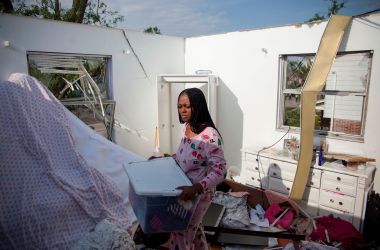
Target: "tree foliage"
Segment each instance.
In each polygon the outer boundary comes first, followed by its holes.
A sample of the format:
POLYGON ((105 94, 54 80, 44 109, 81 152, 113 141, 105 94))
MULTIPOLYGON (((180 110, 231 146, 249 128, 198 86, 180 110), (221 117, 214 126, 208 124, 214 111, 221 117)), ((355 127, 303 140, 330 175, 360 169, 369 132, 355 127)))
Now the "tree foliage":
POLYGON ((119 15, 119 12, 110 10, 107 5, 102 1, 99 0, 94 2, 90 1, 88 2, 87 6, 87 10, 85 13, 83 23, 92 24, 97 24, 104 25, 110 27, 114 27, 125 19, 122 15, 119 15))
POLYGON ((313 62, 313 57, 309 56, 302 57, 302 60, 299 60, 300 58, 296 56, 292 57, 288 57, 287 66, 287 77, 286 81, 287 85, 287 88, 296 89, 302 88, 306 80, 308 74, 312 66, 313 62))
POLYGON ((149 27, 144 30, 145 33, 162 34, 161 33, 160 29, 156 26, 154 27, 149 27))
POLYGON ((13 11, 13 6, 11 0, 1 0, 0 3, 0 13, 12 13, 13 11))
POLYGON ((124 20, 124 16, 119 15, 118 11, 113 11, 101 0, 72 0, 71 8, 62 8, 60 0, 35 0, 31 1, 23 0, 3 0, 8 5, 0 5, 0 12, 7 12, 27 16, 31 16, 78 23, 102 25, 106 26, 113 27, 124 20), (11 4, 9 8, 9 3, 11 4))
POLYGON ((337 13, 341 10, 340 9, 344 8, 347 2, 347 0, 343 0, 339 2, 338 0, 330 0, 331 4, 329 8, 328 9, 328 16, 334 15, 339 14, 337 13))
POLYGON ((315 13, 313 17, 306 21, 306 22, 310 22, 320 20, 324 20, 328 18, 332 15, 336 15, 342 8, 346 7, 347 0, 326 0, 330 2, 330 5, 328 9, 327 16, 326 18, 324 15, 320 15, 319 13, 315 13))
POLYGON ((307 22, 317 21, 320 20, 324 20, 325 18, 324 16, 319 14, 320 13, 315 13, 313 17, 306 21, 307 22))

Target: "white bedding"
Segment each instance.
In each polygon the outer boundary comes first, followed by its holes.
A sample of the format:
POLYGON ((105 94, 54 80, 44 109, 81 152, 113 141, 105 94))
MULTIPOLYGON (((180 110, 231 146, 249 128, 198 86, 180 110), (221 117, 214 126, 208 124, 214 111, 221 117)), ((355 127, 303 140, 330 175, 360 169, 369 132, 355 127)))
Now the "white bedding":
POLYGON ((140 161, 146 159, 110 141, 90 128, 72 113, 68 110, 66 110, 75 143, 76 149, 87 162, 101 172, 109 176, 122 192, 124 201, 128 203, 129 180, 127 175, 123 168, 123 163, 128 163, 132 161, 140 161))
POLYGON ((65 108, 48 89, 34 78, 24 74, 11 74, 9 80, 0 83, 0 146, 0 249, 69 249, 86 233, 94 229, 101 220, 108 219, 122 230, 132 232, 138 224, 128 200, 128 178, 123 169, 123 163, 144 159, 143 158, 107 140, 88 127, 65 108))

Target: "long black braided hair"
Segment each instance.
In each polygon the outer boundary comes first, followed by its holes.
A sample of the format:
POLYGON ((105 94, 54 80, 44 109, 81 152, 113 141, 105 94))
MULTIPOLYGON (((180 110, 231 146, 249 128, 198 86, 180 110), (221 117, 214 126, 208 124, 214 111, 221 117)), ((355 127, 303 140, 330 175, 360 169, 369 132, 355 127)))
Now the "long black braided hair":
MULTIPOLYGON (((190 124, 191 131, 197 134, 201 133, 206 127, 211 127, 218 131, 219 135, 221 136, 212 119, 208 110, 207 105, 206 99, 203 93, 200 89, 196 88, 189 88, 183 90, 178 97, 178 102, 181 95, 186 94, 189 98, 191 109, 191 116, 188 122, 189 126, 190 124)), ((179 122, 183 124, 184 122, 181 117, 181 116, 178 110, 179 122)))

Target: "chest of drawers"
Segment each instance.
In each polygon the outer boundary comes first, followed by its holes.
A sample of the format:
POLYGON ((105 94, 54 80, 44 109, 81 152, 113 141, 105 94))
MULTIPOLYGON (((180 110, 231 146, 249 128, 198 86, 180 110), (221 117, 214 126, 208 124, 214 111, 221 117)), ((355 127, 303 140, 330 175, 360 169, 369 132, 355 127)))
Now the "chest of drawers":
MULTIPOLYGON (((365 166, 364 169, 353 171, 346 168, 341 164, 335 163, 325 163, 323 166, 311 165, 309 177, 300 206, 308 213, 312 216, 320 216, 332 214, 350 222, 360 231, 363 225, 367 196, 373 186, 373 177, 376 166, 370 165, 365 166)), ((242 154, 242 162, 239 181, 246 185, 268 189, 287 196, 291 190, 296 172, 297 165, 297 161, 291 159, 280 155, 275 151, 262 151, 258 154, 256 149, 247 148, 241 150, 242 154)))

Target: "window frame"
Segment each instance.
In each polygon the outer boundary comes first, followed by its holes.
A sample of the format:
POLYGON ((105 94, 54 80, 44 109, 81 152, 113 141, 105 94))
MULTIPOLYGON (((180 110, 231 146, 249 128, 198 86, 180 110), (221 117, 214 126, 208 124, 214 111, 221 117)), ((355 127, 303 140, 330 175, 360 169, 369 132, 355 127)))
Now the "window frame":
MULTIPOLYGON (((104 100, 113 100, 114 98, 112 78, 112 56, 110 55, 96 54, 86 54, 74 53, 58 52, 36 51, 26 51, 26 55, 28 72, 29 76, 31 74, 30 69, 30 57, 43 55, 44 56, 62 56, 82 58, 103 58, 105 61, 106 72, 105 77, 105 81, 107 82, 106 87, 106 98, 103 97, 104 100)), ((61 100, 71 100, 76 101, 76 99, 74 98, 66 98, 61 100)))
MULTIPOLYGON (((361 130, 360 135, 353 135, 340 132, 334 132, 314 129, 314 136, 323 136, 328 138, 351 141, 360 142, 364 142, 365 131, 365 127, 367 115, 367 111, 369 91, 370 87, 373 58, 373 50, 359 50, 357 51, 350 51, 338 52, 337 55, 342 55, 364 53, 369 53, 369 62, 367 82, 367 86, 365 92, 345 91, 321 91, 320 94, 324 95, 339 96, 339 94, 344 94, 348 92, 352 95, 359 96, 364 96, 364 99, 362 107, 361 130)), ((286 80, 287 58, 290 56, 299 56, 297 57, 314 56, 315 58, 316 53, 301 53, 297 54, 279 54, 278 74, 277 109, 276 130, 281 131, 287 131, 289 128, 289 126, 284 125, 284 117, 285 109, 284 100, 285 94, 292 94, 301 95, 302 88, 298 90, 299 89, 286 89, 286 80)), ((294 133, 300 133, 300 127, 290 127, 290 131, 294 133)))
MULTIPOLYGON (((84 60, 99 59, 103 60, 105 72, 104 73, 104 91, 100 93, 101 102, 99 103, 96 97, 95 98, 86 98, 86 96, 74 97, 57 98, 63 105, 81 120, 93 129, 98 132, 111 141, 113 140, 113 134, 115 109, 116 103, 113 98, 112 69, 112 55, 90 54, 66 53, 35 51, 26 51, 26 58, 28 71, 28 75, 32 75, 31 69, 31 65, 35 59, 32 58, 38 56, 43 57, 42 63, 43 67, 50 62, 46 59, 50 57, 54 65, 46 65, 60 71, 71 71, 72 65, 65 62, 61 64, 54 64, 54 57, 62 57, 68 60, 84 60), (89 120, 81 117, 72 110, 84 108, 88 109, 80 113, 92 112, 94 116, 95 120, 89 120), (96 125, 104 123, 104 129, 96 125), (101 105, 103 114, 100 113, 99 105, 101 105), (102 118, 98 117, 102 116, 102 118)), ((71 74, 76 75, 78 74, 72 72, 70 73, 61 73, 64 74, 71 74)), ((92 81, 95 81, 92 76, 88 73, 92 81)), ((42 72, 38 69, 43 74, 49 74, 49 72, 42 72)), ((77 81, 83 77, 78 75, 79 76, 76 81, 77 81)), ((44 86, 48 87, 46 83, 42 83, 44 86)), ((99 87, 100 85, 96 81, 95 83, 99 87)), ((60 74, 56 72, 51 72, 54 74, 60 74)))

